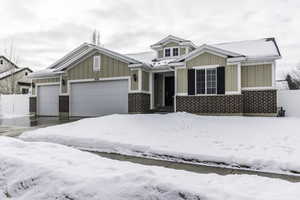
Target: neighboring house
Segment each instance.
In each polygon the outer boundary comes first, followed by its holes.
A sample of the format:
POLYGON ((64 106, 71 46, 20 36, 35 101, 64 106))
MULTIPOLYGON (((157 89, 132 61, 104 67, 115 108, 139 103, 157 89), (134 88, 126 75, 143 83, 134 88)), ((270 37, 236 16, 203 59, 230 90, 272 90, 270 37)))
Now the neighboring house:
POLYGON ((276 89, 279 90, 289 90, 289 86, 287 80, 276 80, 276 89))
POLYGON ((123 55, 95 45, 85 43, 63 57, 46 69, 32 74, 33 81, 32 96, 30 100, 30 110, 32 114, 63 117, 74 116, 95 116, 116 113, 147 113, 151 110, 158 110, 168 108, 174 111, 183 111, 201 114, 222 115, 258 115, 275 116, 277 111, 277 95, 275 83, 276 62, 281 56, 274 38, 268 38, 256 40, 226 43, 210 45, 204 44, 198 47, 193 42, 171 35, 150 46, 153 51, 134 54, 123 55))
POLYGON ((32 72, 32 70, 28 68, 21 68, 5 57, 4 56, 0 56, 0 94, 28 94, 31 87, 31 80, 28 76, 28 74, 32 72))

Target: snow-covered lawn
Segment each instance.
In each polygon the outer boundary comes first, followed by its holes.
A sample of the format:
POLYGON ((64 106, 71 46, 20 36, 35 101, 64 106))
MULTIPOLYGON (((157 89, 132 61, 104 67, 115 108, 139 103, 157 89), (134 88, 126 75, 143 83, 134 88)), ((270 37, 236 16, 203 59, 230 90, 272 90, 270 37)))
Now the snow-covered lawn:
POLYGON ((283 173, 296 172, 300 172, 300 118, 274 118, 252 117, 223 117, 201 116, 185 113, 175 113, 170 114, 112 115, 103 117, 86 119, 71 123, 36 130, 24 133, 20 138, 31 141, 45 141, 59 143, 83 149, 105 152, 112 152, 130 155, 150 157, 195 163, 200 162, 209 162, 236 166, 249 167, 255 170, 274 171, 283 173))
POLYGON ((300 183, 292 183, 280 180, 246 175, 233 175, 223 176, 212 174, 202 175, 178 170, 168 169, 160 167, 153 167, 145 166, 102 158, 96 155, 84 152, 68 147, 56 144, 37 142, 26 142, 16 139, 4 137, 0 137, 0 199, 8 199, 15 200, 19 199, 30 200, 100 200, 149 200, 153 199, 162 200, 248 200, 252 199, 259 200, 298 200, 300 195, 300 183))

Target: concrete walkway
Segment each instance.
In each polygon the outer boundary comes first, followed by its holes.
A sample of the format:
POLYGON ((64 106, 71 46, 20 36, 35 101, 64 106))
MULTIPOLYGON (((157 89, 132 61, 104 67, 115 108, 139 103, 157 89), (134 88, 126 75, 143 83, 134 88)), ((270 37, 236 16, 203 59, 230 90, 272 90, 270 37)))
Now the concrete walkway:
POLYGON ((300 182, 300 173, 298 177, 297 175, 279 174, 267 172, 263 172, 251 170, 243 169, 230 168, 214 166, 189 164, 185 163, 180 163, 168 161, 154 159, 148 158, 144 158, 132 156, 127 156, 119 154, 111 153, 104 153, 100 152, 88 151, 89 152, 99 155, 99 156, 121 161, 126 161, 143 165, 158 166, 175 169, 179 170, 183 170, 197 173, 204 174, 213 173, 221 175, 239 174, 256 175, 265 177, 274 178, 285 180, 291 182, 300 182))

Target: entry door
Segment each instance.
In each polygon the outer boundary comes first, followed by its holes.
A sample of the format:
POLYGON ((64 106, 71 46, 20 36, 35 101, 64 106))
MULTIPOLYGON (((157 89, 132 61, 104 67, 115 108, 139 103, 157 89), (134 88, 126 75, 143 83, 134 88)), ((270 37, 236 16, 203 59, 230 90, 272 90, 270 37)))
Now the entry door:
POLYGON ((173 87, 175 86, 174 83, 174 78, 173 76, 171 77, 165 77, 165 106, 173 106, 174 102, 173 104, 174 98, 173 100, 175 88, 173 87))
POLYGON ((70 100, 71 112, 71 116, 99 116, 111 114, 122 113, 128 113, 128 80, 116 80, 112 81, 100 81, 96 82, 74 83, 71 84, 71 95, 70 100))
POLYGON ((38 86, 38 94, 37 98, 38 106, 38 115, 43 116, 58 116, 59 110, 59 86, 57 85, 46 85, 44 86, 38 86))

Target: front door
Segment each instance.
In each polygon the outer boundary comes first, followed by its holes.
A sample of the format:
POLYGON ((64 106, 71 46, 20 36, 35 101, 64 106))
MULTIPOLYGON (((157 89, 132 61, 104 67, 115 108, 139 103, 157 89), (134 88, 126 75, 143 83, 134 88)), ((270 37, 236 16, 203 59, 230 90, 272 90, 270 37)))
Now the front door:
POLYGON ((173 106, 173 102, 174 92, 175 91, 174 88, 174 76, 169 76, 171 77, 165 77, 165 106, 173 106))

